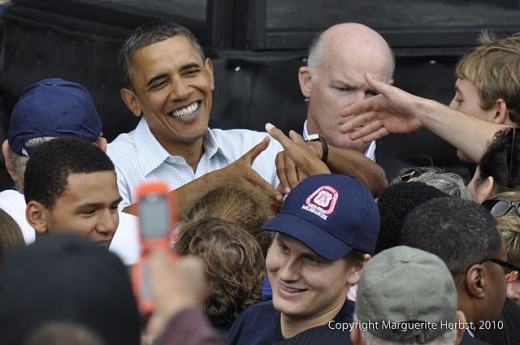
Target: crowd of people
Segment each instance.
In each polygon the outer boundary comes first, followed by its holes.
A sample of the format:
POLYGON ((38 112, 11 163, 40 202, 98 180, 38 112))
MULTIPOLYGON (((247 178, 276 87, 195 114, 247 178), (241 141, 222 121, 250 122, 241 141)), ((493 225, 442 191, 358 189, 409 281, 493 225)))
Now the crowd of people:
POLYGON ((341 23, 326 29, 317 36, 309 48, 308 63, 297 72, 302 93, 309 101, 304 127, 284 133, 268 122, 263 132, 240 129, 224 130, 209 127, 215 83, 212 63, 191 31, 175 22, 151 22, 136 28, 123 44, 119 55, 123 84, 121 99, 139 120, 136 128, 109 143, 103 138, 101 121, 89 91, 77 83, 52 77, 26 87, 13 109, 8 138, 1 147, 14 188, 0 193, 0 343, 8 345, 68 344, 87 345, 173 345, 392 344, 426 345, 478 344, 511 345, 520 344, 520 148, 519 118, 520 99, 520 36, 497 38, 485 31, 479 44, 458 61, 454 97, 449 106, 410 94, 392 85, 395 62, 391 48, 379 33, 360 23, 341 23), (409 133, 424 127, 456 146, 459 158, 477 164, 471 182, 437 167, 412 167, 380 151, 376 140, 391 133, 409 133), (150 180, 167 183, 178 220, 169 230, 167 248, 144 246, 140 239, 138 186, 150 180), (135 280, 143 279, 154 308, 150 311, 139 310, 141 294, 135 290, 135 280), (131 268, 138 263, 146 268, 137 279, 131 268))

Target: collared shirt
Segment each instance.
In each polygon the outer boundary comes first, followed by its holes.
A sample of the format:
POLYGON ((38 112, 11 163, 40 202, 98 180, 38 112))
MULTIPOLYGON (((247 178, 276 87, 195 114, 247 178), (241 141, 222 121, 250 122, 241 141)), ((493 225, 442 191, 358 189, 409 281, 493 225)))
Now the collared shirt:
MULTIPOLYGON (((171 156, 157 140, 150 130, 144 118, 142 118, 135 129, 128 133, 121 134, 108 145, 107 153, 115 165, 120 193, 123 200, 120 205, 121 209, 136 202, 135 188, 144 181, 165 181, 171 189, 176 189, 212 171, 223 168, 234 162, 270 134, 242 129, 225 130, 208 128, 203 139, 203 155, 199 161, 195 172, 182 156, 171 156)), ((276 188, 279 182, 276 173, 275 156, 284 149, 276 140, 272 139, 267 149, 256 158, 253 164, 253 169, 269 183, 276 188)))
MULTIPOLYGON (((375 141, 371 141, 369 145, 365 151, 364 154, 366 157, 375 162, 376 160, 376 154, 375 156, 376 148, 376 143, 375 141)), ((303 128, 303 138, 307 138, 310 134, 307 129, 307 120, 305 120, 303 128)))

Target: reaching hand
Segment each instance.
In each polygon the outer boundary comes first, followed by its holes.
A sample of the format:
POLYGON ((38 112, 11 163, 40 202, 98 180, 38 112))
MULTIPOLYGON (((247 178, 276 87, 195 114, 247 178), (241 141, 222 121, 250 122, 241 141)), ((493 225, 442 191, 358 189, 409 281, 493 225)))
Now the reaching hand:
POLYGON ((270 141, 269 137, 265 137, 260 143, 256 145, 236 161, 224 168, 214 172, 217 179, 213 181, 218 184, 223 183, 235 184, 240 183, 246 183, 262 189, 270 198, 273 205, 273 208, 279 210, 283 201, 282 195, 277 191, 254 170, 252 166, 256 158, 261 153, 268 147, 270 141))
POLYGON ((173 262, 170 258, 170 254, 165 249, 157 249, 151 252, 149 264, 152 290, 155 306, 154 314, 150 318, 147 326, 146 333, 147 337, 151 339, 157 339, 163 332, 167 324, 171 318, 186 308, 193 307, 201 308, 207 295, 207 286, 204 265, 198 258, 192 257, 181 257, 177 262, 173 262))
POLYGON ((280 180, 282 190, 286 193, 296 186, 301 181, 307 177, 312 175, 330 173, 330 171, 327 166, 310 147, 299 134, 293 131, 289 132, 290 139, 277 128, 268 122, 265 127, 266 131, 283 146, 284 150, 278 154, 276 160, 277 174, 280 180))
POLYGON ((341 115, 345 117, 353 117, 341 127, 342 132, 346 133, 351 132, 350 137, 353 141, 360 138, 364 141, 367 142, 381 138, 391 133, 407 133, 414 132, 420 129, 422 125, 419 119, 416 118, 415 113, 420 105, 419 98, 398 88, 376 80, 367 72, 365 78, 369 86, 380 94, 355 103, 343 109, 341 115))

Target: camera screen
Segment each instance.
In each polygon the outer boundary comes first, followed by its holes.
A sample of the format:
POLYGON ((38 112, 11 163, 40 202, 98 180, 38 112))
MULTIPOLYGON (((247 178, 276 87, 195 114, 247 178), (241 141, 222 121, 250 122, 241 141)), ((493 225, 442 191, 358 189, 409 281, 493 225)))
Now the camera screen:
POLYGON ((140 202, 139 211, 139 218, 142 237, 151 239, 154 238, 167 237, 169 234, 171 224, 170 223, 170 211, 167 196, 159 194, 146 195, 140 202))

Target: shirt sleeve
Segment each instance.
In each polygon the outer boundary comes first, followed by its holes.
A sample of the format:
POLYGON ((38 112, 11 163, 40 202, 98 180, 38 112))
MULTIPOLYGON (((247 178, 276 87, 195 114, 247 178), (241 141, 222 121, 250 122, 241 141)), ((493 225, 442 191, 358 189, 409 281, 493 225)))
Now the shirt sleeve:
POLYGON ((212 327, 201 310, 197 308, 189 308, 180 312, 171 319, 161 340, 161 344, 166 345, 223 345, 224 341, 212 327))

